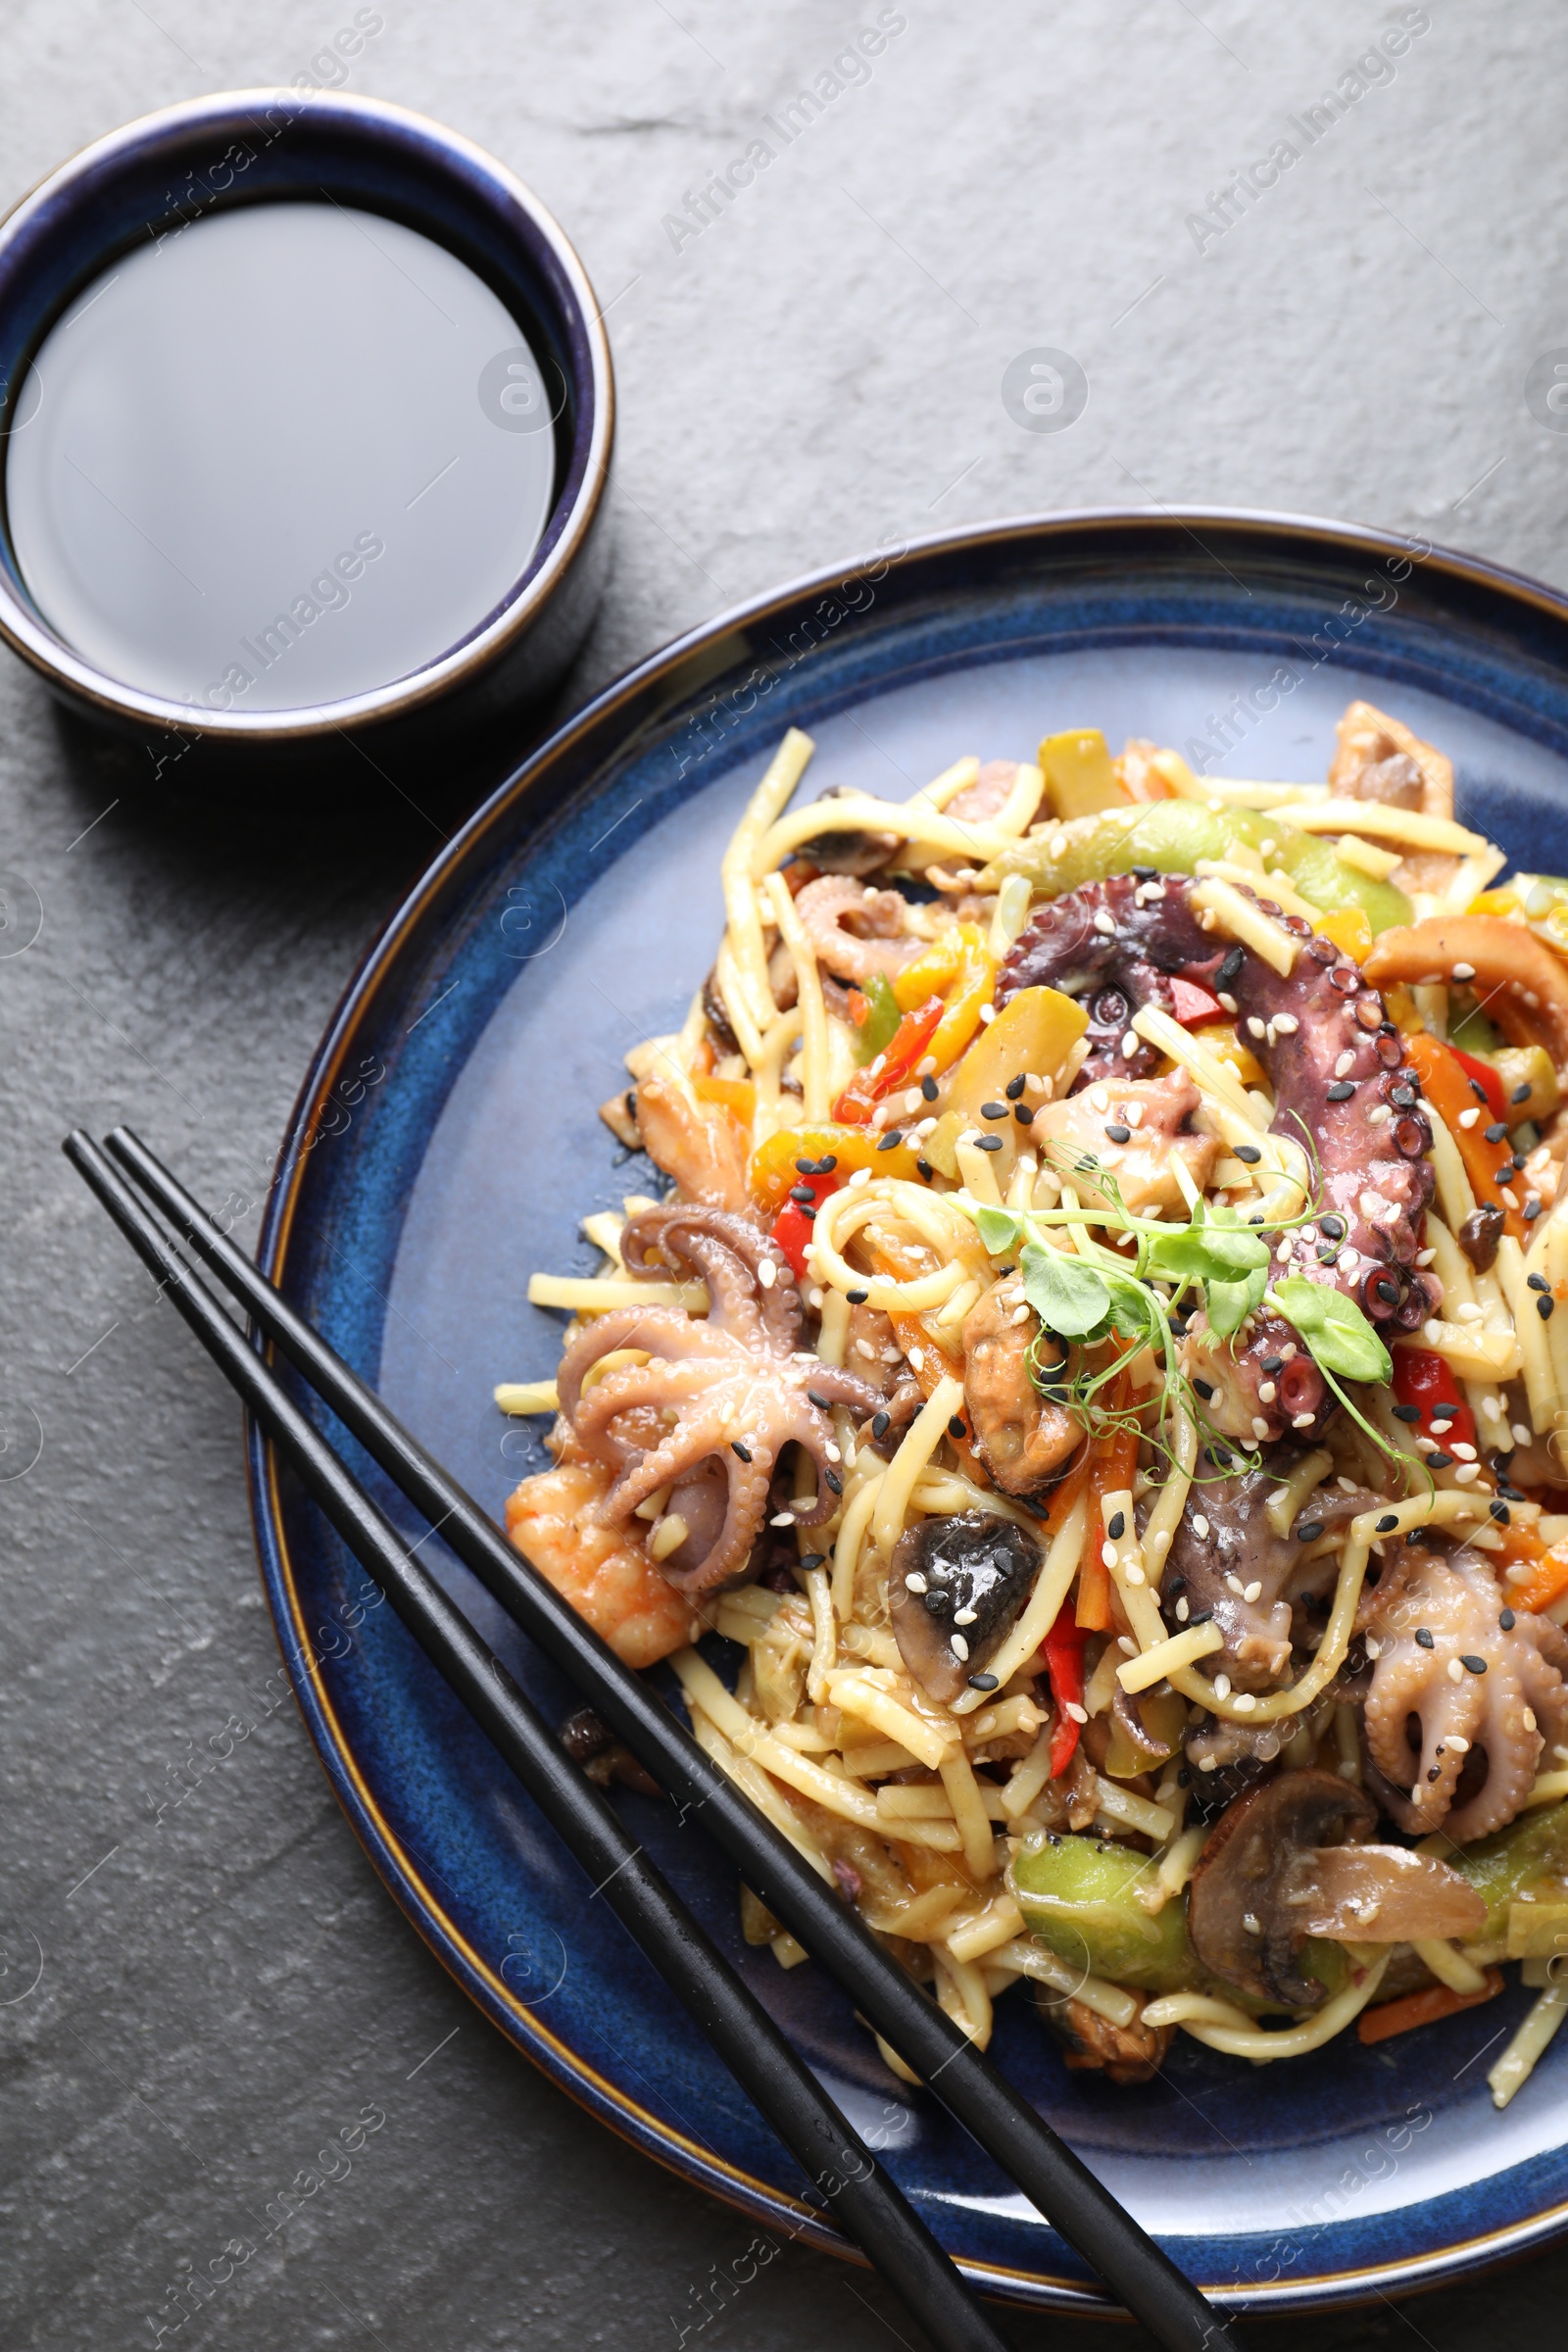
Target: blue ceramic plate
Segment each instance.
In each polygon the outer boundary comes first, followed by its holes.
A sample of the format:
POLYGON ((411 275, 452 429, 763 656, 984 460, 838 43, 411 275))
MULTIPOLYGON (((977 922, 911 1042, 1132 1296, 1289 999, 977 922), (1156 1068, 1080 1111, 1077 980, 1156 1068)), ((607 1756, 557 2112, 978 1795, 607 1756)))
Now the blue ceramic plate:
MULTIPOLYGON (((398 910, 332 1021, 300 1099, 271 1198, 261 1257, 288 1294, 492 1513, 540 1456, 537 1434, 493 1409, 492 1385, 554 1371, 558 1319, 525 1303, 529 1272, 594 1264, 578 1218, 650 1182, 646 1162, 623 1165, 595 1106, 625 1081, 620 1054, 644 1035, 677 1026, 720 934, 719 851, 785 725, 803 725, 818 742, 808 789, 841 781, 902 797, 961 755, 1028 757, 1041 733, 1080 722, 1176 744, 1199 768, 1291 779, 1322 778, 1344 704, 1360 694, 1389 707, 1456 760, 1461 813, 1533 867, 1568 871, 1568 603, 1545 589, 1452 555, 1345 527, 1225 514, 1137 514, 1020 521, 926 542, 790 588, 680 642, 602 696, 494 795, 398 910)), ((756 2216, 842 2251, 843 2241, 799 2200, 799 2177, 387 1608, 366 1608, 363 1574, 256 1441, 250 1466, 265 1579, 307 1720, 353 1827, 421 1935, 500 2030, 587 2106, 651 2154, 756 2216)), ((994 2055, 1193 2277, 1223 2297, 1288 2310, 1431 2283, 1544 2241, 1568 2221, 1568 2036, 1502 2116, 1492 2109, 1486 2063, 1532 1997, 1513 1988, 1498 2001, 1374 2049, 1344 2038, 1313 2059, 1255 2070, 1178 2035, 1160 2080, 1131 2090, 1066 2072, 1021 1990, 1002 2001, 994 2055)), ((733 1872, 658 1802, 626 1797, 634 1829, 975 2281, 1027 2302, 1092 2306, 1102 2298, 1077 2259, 936 2105, 893 2081, 839 1991, 808 1964, 787 1975, 740 1940, 733 1872)), ((422 1553, 553 1720, 573 1698, 435 1539, 422 1553)))

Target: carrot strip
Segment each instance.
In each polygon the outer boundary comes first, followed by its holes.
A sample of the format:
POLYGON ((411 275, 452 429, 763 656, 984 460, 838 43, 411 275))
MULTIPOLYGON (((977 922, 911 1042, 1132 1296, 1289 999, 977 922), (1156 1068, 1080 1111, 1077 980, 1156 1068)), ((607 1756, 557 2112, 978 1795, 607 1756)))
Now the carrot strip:
MULTIPOLYGON (((1136 1470, 1139 1436, 1137 1429, 1114 1427, 1096 1439, 1091 1446, 1089 1468, 1089 1508, 1085 1554, 1080 1568, 1075 1615, 1077 1626, 1088 1631, 1108 1632, 1114 1623, 1111 1579, 1102 1556, 1103 1544, 1102 1497, 1131 1487, 1136 1470)), ((1109 1389, 1110 1410, 1127 1411, 1132 1401, 1125 1373, 1120 1373, 1109 1389)))
POLYGON ((1502 1970, 1494 1966, 1485 1971, 1487 1981, 1483 1990, 1464 1995, 1442 1984, 1363 2010, 1357 2022, 1357 2035, 1362 2044, 1372 2044, 1489 2001, 1504 1988, 1502 1970))
POLYGON ((1450 1131, 1479 1204, 1496 1206, 1504 1215, 1508 1234, 1524 1245, 1530 1232, 1519 1207, 1509 1207, 1499 1176, 1499 1156, 1506 1162, 1507 1146, 1487 1143, 1484 1130, 1491 1108, 1480 1101, 1452 1052, 1441 1041, 1427 1033, 1404 1039, 1405 1057, 1418 1073, 1423 1094, 1450 1131), (1479 1112, 1467 1127, 1459 1124, 1461 1113, 1479 1112))

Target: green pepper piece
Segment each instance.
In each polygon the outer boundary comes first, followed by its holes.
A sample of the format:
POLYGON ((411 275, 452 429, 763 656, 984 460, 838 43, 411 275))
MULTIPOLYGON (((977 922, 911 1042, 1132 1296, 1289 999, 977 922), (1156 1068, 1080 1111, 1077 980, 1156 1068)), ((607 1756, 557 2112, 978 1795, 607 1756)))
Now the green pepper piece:
POLYGON ((883 974, 874 974, 859 988, 867 1005, 867 1015, 857 1034, 854 1049, 856 1061, 862 1066, 868 1063, 890 1044, 899 1027, 902 1015, 890 982, 883 974))
POLYGON ((1241 844, 1257 850, 1265 840, 1274 843, 1268 861, 1283 869, 1301 898, 1324 913, 1359 906, 1366 913, 1374 933, 1414 919, 1404 893, 1345 863, 1327 843, 1265 812, 1184 800, 1166 800, 1076 819, 1053 835, 1031 838, 1006 851, 981 874, 977 887, 989 891, 1014 872, 1024 874, 1039 888, 1054 896, 1142 864, 1163 872, 1192 873, 1200 859, 1223 858, 1241 844))
POLYGON ((1202 1974, 1188 1936, 1185 1899, 1169 1899, 1156 1914, 1144 1911, 1136 1890, 1149 1883, 1148 1857, 1087 1836, 1050 1834, 1016 1853, 1011 1868, 1012 1890, 1030 1930, 1070 1965, 1111 1982, 1155 1991, 1171 1991, 1195 1984, 1202 1974))
POLYGON ((1479 1946, 1499 1943, 1506 1937, 1509 1907, 1533 1882, 1553 1877, 1568 1868, 1568 1803, 1563 1802, 1524 1814, 1500 1831, 1465 1849, 1444 1852, 1443 1859, 1479 1890, 1488 1906, 1486 1923, 1472 1940, 1479 1946))

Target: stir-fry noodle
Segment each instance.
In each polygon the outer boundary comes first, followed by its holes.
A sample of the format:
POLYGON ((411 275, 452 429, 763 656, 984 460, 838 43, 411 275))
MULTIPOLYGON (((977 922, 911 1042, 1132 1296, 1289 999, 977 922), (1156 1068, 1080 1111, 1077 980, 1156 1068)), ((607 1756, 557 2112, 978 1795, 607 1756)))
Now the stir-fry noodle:
MULTIPOLYGON (((790 730, 723 855, 724 936, 680 1030, 638 1047, 604 1118, 670 1186, 583 1220, 605 1262, 597 1278, 535 1274, 529 1298, 569 1315, 556 1376, 497 1389, 504 1411, 552 1415, 551 1468, 523 1481, 508 1506, 513 1538, 632 1666, 670 1662, 697 1739, 979 2043, 1005 1989, 1024 1982, 1071 2066, 1146 2081, 1178 2032, 1254 2065, 1305 2054, 1351 2028, 1369 2043, 1494 1996, 1513 1961, 1542 1996, 1491 2077, 1498 2105, 1515 2095, 1561 2021, 1568 1930, 1568 880, 1503 871, 1503 853, 1454 821, 1451 765, 1394 716, 1352 703, 1325 784, 1218 781, 1144 740, 1114 758, 1093 728, 1048 736, 1034 763, 961 758, 903 804, 852 789, 798 799, 813 746, 790 730)), ((792 1968, 809 1955, 746 1892, 743 1931, 792 1968)), ((601 1776, 635 1770, 600 1725, 574 1718, 568 1737, 601 1776)))

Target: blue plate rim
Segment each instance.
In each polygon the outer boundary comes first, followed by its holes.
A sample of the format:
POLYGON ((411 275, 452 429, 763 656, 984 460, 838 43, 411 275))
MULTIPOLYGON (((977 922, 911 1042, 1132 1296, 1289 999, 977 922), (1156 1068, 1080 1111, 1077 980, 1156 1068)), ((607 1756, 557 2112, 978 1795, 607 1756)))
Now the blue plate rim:
MULTIPOLYGON (((489 835, 543 786, 552 771, 623 713, 646 702, 640 724, 605 754, 612 759, 712 680, 714 649, 858 577, 877 578, 935 561, 1085 536, 1107 544, 1134 532, 1201 545, 1204 526, 1291 548, 1380 562, 1417 560, 1426 573, 1534 611, 1568 631, 1568 597, 1527 574, 1407 533, 1285 512, 1216 507, 1094 507, 998 518, 917 538, 803 574, 686 631, 611 681, 560 726, 492 791, 430 861, 369 943, 326 1024, 289 1115, 266 1203, 256 1261, 270 1280, 282 1284, 312 1134, 382 982, 444 890, 459 880, 489 835)), ((410 1851, 388 1825, 342 1731, 310 1643, 278 1495, 276 1455, 253 1421, 246 1421, 247 1480, 259 1564, 283 1660, 323 1771, 378 1876, 441 1964, 517 2048, 579 2103, 644 2153, 731 2206, 855 2263, 864 2262, 854 2244, 786 2192, 712 2154, 644 2108, 555 2034, 468 1944, 410 1851)), ((1396 2292, 1413 2293, 1519 2258, 1568 2230, 1568 2201, 1515 2222, 1415 2256, 1240 2285, 1200 2282, 1219 2305, 1285 2312, 1347 2308, 1396 2292)), ((1081 2279, 964 2258, 958 2266, 974 2284, 1012 2301, 1104 2318, 1119 2307, 1081 2279)))

